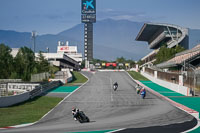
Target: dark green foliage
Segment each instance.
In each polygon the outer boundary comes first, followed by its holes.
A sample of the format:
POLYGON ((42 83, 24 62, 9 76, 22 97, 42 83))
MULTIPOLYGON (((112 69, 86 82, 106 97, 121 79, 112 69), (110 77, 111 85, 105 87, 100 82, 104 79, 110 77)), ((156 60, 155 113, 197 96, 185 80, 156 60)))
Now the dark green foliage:
POLYGON ((31 75, 33 72, 36 62, 35 63, 35 58, 34 54, 32 50, 26 47, 21 47, 19 51, 14 59, 14 64, 16 67, 15 71, 16 71, 18 77, 25 81, 29 81, 31 77, 31 75))
POLYGON ((142 65, 144 62, 141 60, 140 59, 137 63, 138 65, 142 65))
POLYGON ((50 68, 49 65, 48 61, 46 60, 42 54, 41 50, 39 53, 39 61, 37 67, 39 73, 47 71, 45 72, 48 72, 50 68))
POLYGON ((168 48, 166 47, 168 46, 165 45, 161 46, 161 47, 159 51, 156 56, 156 62, 153 64, 158 64, 168 60, 174 57, 176 53, 178 53, 184 51, 185 49, 179 45, 175 46, 177 47, 172 48, 168 48))
POLYGON ((55 72, 51 69, 51 71, 50 70, 50 66, 48 62, 44 57, 40 51, 39 60, 40 61, 35 61, 35 57, 34 52, 30 49, 26 47, 24 47, 20 48, 15 58, 12 57, 11 52, 11 48, 3 44, 0 44, 0 79, 9 79, 9 78, 13 79, 17 79, 17 78, 21 79, 25 81, 29 81, 31 77, 31 74, 41 73, 44 72, 55 72))
POLYGON ((123 63, 124 64, 123 68, 122 66, 118 67, 121 68, 125 69, 126 68, 125 63, 129 63, 131 68, 132 67, 135 65, 135 61, 134 61, 130 59, 128 59, 128 60, 123 57, 119 57, 121 58, 117 58, 116 61, 118 63, 123 63))
POLYGON ((116 62, 121 63, 125 63, 126 61, 127 60, 123 57, 119 57, 121 58, 117 58, 116 61, 116 62))
POLYGON ((14 66, 12 65, 13 63, 13 59, 11 54, 9 53, 11 53, 11 49, 9 47, 4 45, 5 44, 0 44, 0 79, 5 78, 9 78, 13 69, 14 69, 14 66))

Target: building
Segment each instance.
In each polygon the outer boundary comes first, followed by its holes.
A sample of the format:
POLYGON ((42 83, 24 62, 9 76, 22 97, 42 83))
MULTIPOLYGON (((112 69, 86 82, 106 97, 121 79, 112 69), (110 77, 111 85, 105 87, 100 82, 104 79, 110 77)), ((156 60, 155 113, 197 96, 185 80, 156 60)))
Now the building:
MULTIPOLYGON (((81 66, 82 58, 82 54, 77 52, 77 46, 68 46, 68 42, 67 40, 66 45, 64 45, 60 41, 58 42, 57 53, 42 53, 42 54, 44 57, 46 59, 51 63, 56 66, 62 68, 79 69, 80 64, 81 66)), ((19 48, 12 48, 11 55, 15 58, 19 50, 19 48)), ((38 60, 39 54, 40 53, 35 53, 36 60, 38 60)))
MULTIPOLYGON (((46 59, 51 63, 54 65, 59 67, 62 68, 79 69, 80 64, 81 66, 82 58, 82 54, 77 52, 77 46, 68 46, 68 41, 67 41, 65 46, 64 43, 59 41, 58 44, 57 49, 57 53, 42 53, 45 58, 46 59)), ((39 56, 39 53, 35 53, 36 58, 40 57, 39 56)))
POLYGON ((78 53, 77 46, 71 46, 67 45, 70 43, 67 41, 66 40, 66 45, 64 45, 64 43, 59 41, 58 43, 57 52, 58 53, 62 53, 63 54, 64 53, 65 54, 76 61, 77 61, 80 65, 83 60, 82 53, 78 53))
POLYGON ((177 67, 182 68, 183 66, 186 67, 192 67, 197 70, 199 70, 200 68, 200 44, 199 44, 193 48, 189 50, 186 50, 182 52, 176 54, 175 57, 165 62, 161 63, 157 65, 155 65, 159 68, 164 68, 177 67), (191 66, 188 66, 189 65, 191 66))
POLYGON ((159 49, 163 44, 167 44, 168 49, 169 48, 172 48, 176 46, 176 45, 180 45, 186 49, 188 49, 189 45, 188 29, 176 25, 168 24, 149 23, 145 23, 138 34, 135 40, 138 41, 144 41, 148 42, 149 48, 154 50, 146 56, 142 58, 142 61, 146 64, 153 64, 151 63, 155 61, 155 56, 159 50, 159 49))

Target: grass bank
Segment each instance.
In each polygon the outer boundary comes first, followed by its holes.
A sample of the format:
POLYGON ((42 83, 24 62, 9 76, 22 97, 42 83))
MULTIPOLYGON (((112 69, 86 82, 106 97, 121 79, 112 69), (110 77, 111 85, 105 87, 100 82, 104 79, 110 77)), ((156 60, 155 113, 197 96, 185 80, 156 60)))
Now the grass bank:
POLYGON ((140 74, 140 73, 133 71, 128 71, 129 74, 136 80, 149 81, 149 79, 148 79, 140 74))
POLYGON ((40 97, 37 97, 33 99, 28 101, 21 104, 10 107, 4 108, 0 108, 0 127, 3 127, 16 125, 30 123, 37 121, 43 116, 60 102, 63 98, 59 98, 44 96, 40 97))
POLYGON ((85 83, 87 80, 87 78, 80 73, 75 71, 72 72, 73 80, 69 83, 66 85, 75 85, 85 83))

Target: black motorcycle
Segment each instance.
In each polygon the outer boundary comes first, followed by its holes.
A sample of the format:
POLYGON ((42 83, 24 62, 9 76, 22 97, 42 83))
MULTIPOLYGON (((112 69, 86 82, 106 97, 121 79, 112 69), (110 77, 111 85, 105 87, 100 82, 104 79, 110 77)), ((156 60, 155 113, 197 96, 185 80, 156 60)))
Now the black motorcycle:
POLYGON ((117 85, 113 85, 113 90, 116 91, 118 87, 117 85))
POLYGON ((80 123, 89 122, 90 122, 89 118, 85 115, 83 111, 81 111, 77 112, 76 116, 77 114, 76 118, 80 123))
POLYGON ((116 91, 118 87, 118 84, 116 83, 114 84, 113 85, 113 90, 116 91))

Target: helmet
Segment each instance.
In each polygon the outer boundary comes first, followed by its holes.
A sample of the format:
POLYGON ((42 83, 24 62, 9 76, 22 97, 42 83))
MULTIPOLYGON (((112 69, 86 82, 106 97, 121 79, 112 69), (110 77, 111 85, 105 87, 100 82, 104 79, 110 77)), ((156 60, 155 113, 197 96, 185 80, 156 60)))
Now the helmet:
POLYGON ((74 107, 72 107, 72 111, 75 111, 77 109, 74 107))

